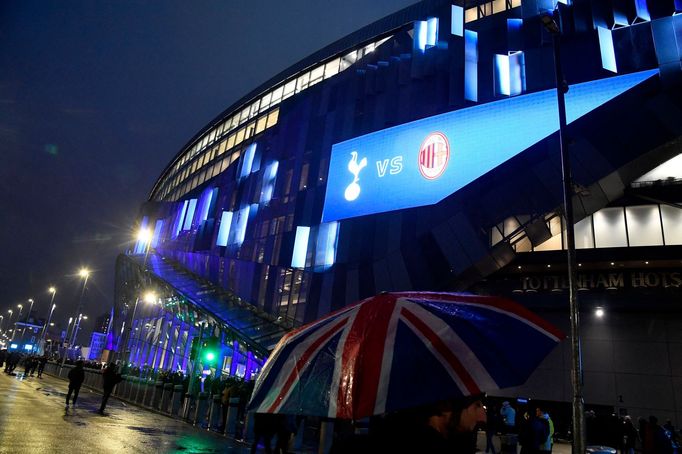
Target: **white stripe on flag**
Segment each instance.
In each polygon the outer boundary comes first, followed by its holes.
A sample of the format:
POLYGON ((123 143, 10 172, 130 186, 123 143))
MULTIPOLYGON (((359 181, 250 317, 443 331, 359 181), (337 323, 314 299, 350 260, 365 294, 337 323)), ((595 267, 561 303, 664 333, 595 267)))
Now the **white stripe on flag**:
POLYGON ((376 414, 380 414, 385 413, 389 385, 391 372, 396 333, 400 310, 403 305, 404 299, 398 299, 395 306, 387 328, 386 339, 384 345, 381 367, 374 412, 376 414))
MULTIPOLYGON (((440 318, 417 304, 412 304, 405 308, 429 326, 449 348, 449 349, 458 359, 481 390, 489 390, 498 389, 500 388, 477 357, 468 346, 451 327, 440 318)), ((435 349, 431 349, 432 353, 436 356, 464 394, 467 395, 469 392, 457 373, 449 364, 447 360, 435 349)), ((425 343, 427 347, 431 345, 428 339, 424 338, 416 328, 406 319, 402 316, 401 320, 407 324, 425 343)))

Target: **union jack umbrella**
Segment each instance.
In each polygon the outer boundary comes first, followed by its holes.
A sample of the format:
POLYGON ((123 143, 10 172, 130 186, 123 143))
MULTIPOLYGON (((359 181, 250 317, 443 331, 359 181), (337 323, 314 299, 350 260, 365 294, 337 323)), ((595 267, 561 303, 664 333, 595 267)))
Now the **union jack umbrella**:
POLYGON ((461 397, 523 384, 534 370, 564 336, 558 329, 521 306, 507 299, 463 294, 420 292, 384 293, 349 306, 285 335, 274 349, 256 382, 249 408, 258 413, 280 413, 356 419, 451 398, 461 397))

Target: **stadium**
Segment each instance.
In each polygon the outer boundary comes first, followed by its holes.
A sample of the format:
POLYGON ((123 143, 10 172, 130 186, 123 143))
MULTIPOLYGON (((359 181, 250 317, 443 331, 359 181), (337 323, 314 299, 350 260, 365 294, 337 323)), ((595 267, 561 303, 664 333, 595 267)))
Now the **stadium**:
MULTIPOLYGON (((511 297, 569 332, 567 277, 553 36, 542 19, 557 6, 560 30, 561 62, 566 82, 566 141, 571 157, 586 403, 624 414, 657 414, 660 420, 682 421, 682 290, 682 14, 680 2, 511 0, 467 1, 424 0, 362 28, 292 65, 238 100, 197 132, 163 169, 142 206, 136 228, 148 233, 117 259, 114 328, 119 354, 132 364, 160 369, 187 369, 194 338, 215 337, 219 350, 209 365, 221 373, 252 379, 259 371, 270 350, 286 332, 358 300, 385 291, 421 290, 465 291, 511 297)), ((571 402, 570 353, 567 341, 548 358, 523 387, 506 390, 505 396, 571 402)))

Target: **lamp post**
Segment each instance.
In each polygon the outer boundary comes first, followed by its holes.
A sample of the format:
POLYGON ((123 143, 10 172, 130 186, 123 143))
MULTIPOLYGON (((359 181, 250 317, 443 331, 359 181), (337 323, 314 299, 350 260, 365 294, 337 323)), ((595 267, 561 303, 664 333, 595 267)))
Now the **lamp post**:
POLYGON ((32 308, 34 304, 34 300, 31 298, 29 298, 28 301, 30 304, 29 310, 28 311, 26 315, 24 327, 23 326, 21 337, 22 335, 22 341, 25 333, 26 325, 29 321, 30 316, 32 312, 32 308))
MULTIPOLYGON (((136 310, 141 297, 136 297, 136 298, 134 307, 125 339, 125 343, 122 345, 123 351, 123 360, 128 362, 126 355, 128 351, 128 344, 130 340, 133 335, 133 322, 136 314, 136 310)), ((152 291, 147 291, 142 298, 145 302, 150 303, 154 303, 156 300, 156 294, 152 291)))
POLYGON ((81 320, 87 320, 87 316, 81 313, 76 320, 73 331, 71 339, 71 343, 73 346, 76 342, 81 320))
POLYGON ((7 312, 9 313, 8 322, 8 330, 11 325, 11 319, 13 314, 13 310, 9 309, 7 312))
POLYGON ((2 315, 0 315, 0 335, 2 332, 2 325, 4 321, 4 316, 2 315))
MULTIPOLYGON (((76 314, 80 314, 82 308, 83 298, 85 291, 90 272, 87 268, 81 268, 77 274, 83 279, 83 284, 82 288, 77 309, 73 317, 70 318, 69 323, 74 320, 74 332, 75 330, 75 326, 76 314)), ((64 366, 68 350, 68 346, 65 352, 64 357, 62 361, 62 367, 64 366)), ((67 327, 67 333, 66 339, 68 340, 69 336, 68 335, 68 324, 67 327)))
POLYGON ((52 294, 51 298, 50 303, 51 308, 47 322, 45 324, 41 334, 41 341, 44 341, 47 329, 51 321, 54 309, 56 308, 56 304, 54 304, 54 301, 56 293, 56 289, 55 287, 51 287, 47 290, 52 294))
POLYGON ((22 304, 18 304, 17 307, 19 308, 19 312, 17 318, 17 320, 13 329, 12 330, 12 335, 10 339, 10 342, 13 341, 16 333, 16 323, 21 319, 22 309, 23 311, 23 306, 22 304))
POLYGON ((577 297, 577 278, 576 255, 574 228, 574 217, 572 201, 573 191, 569 151, 566 145, 566 117, 565 94, 568 90, 568 85, 564 79, 561 61, 561 46, 560 42, 561 30, 559 26, 561 22, 560 11, 557 5, 552 14, 543 15, 541 19, 544 27, 552 35, 553 52, 555 67, 559 121, 559 139, 562 168, 562 181, 564 213, 566 222, 567 259, 569 291, 569 304, 571 331, 571 354, 572 366, 571 371, 573 394, 572 405, 573 439, 573 454, 581 454, 585 453, 585 435, 583 389, 583 377, 580 336, 579 305, 577 297))

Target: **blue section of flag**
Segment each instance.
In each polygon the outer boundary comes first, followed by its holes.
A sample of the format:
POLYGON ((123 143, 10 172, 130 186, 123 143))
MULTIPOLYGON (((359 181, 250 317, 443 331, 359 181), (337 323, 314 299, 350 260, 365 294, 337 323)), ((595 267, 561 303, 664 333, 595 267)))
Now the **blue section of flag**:
MULTIPOLYGON (((446 113, 376 132, 333 145, 322 222, 327 222, 359 216, 408 208, 435 204, 558 130, 557 91, 553 89, 498 101, 446 113), (423 177, 419 170, 419 150, 426 137, 433 132, 439 132, 446 136, 450 146, 450 157, 446 168, 440 177, 430 180, 423 177), (353 152, 357 152, 357 161, 367 158, 368 165, 360 170, 355 185, 359 186, 359 195, 347 201, 346 189, 354 180, 354 174, 348 171, 353 152)), ((567 122, 571 123, 640 83, 658 74, 658 69, 640 72, 572 85, 566 96, 567 122)))

